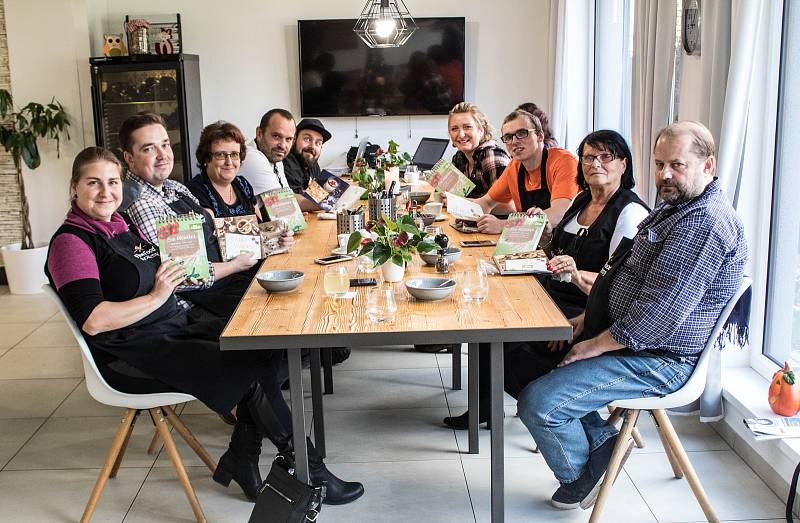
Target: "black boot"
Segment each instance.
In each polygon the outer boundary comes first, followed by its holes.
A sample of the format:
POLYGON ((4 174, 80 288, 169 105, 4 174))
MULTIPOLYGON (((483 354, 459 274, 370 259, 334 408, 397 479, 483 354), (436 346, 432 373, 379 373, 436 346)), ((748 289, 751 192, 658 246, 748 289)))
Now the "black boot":
MULTIPOLYGON (((445 417, 443 420, 444 425, 455 430, 468 430, 468 410, 461 415, 449 417, 445 417)), ((488 408, 484 409, 479 409, 480 412, 479 417, 479 424, 488 422, 488 408)))
POLYGON ((228 450, 221 456, 213 476, 214 481, 227 487, 232 479, 240 486, 249 501, 254 502, 258 496, 262 481, 258 466, 258 462, 261 449, 261 444, 263 436, 254 425, 237 422, 234 428, 228 450))
POLYGON ((316 487, 324 485, 327 489, 322 503, 332 505, 342 505, 354 501, 363 495, 364 491, 363 483, 357 482, 350 482, 342 480, 333 474, 325 465, 309 438, 307 443, 309 458, 309 471, 311 484, 316 487))

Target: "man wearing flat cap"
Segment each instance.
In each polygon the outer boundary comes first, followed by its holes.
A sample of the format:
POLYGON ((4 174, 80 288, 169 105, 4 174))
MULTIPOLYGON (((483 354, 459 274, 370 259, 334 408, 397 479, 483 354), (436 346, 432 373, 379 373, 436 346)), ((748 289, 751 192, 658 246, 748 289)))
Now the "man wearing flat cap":
POLYGON ((295 140, 290 153, 283 161, 286 178, 290 186, 295 193, 299 193, 307 189, 311 178, 317 178, 321 172, 318 162, 322 150, 323 144, 331 138, 331 134, 318 119, 306 118, 297 123, 295 140))

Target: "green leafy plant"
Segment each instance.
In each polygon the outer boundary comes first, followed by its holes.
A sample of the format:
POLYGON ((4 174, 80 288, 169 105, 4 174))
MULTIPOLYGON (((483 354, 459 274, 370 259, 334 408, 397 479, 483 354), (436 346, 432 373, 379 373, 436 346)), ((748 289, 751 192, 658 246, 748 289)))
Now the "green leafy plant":
POLYGON ((38 139, 50 139, 56 142, 57 153, 60 158, 60 141, 62 134, 69 140, 68 128, 70 120, 61 103, 54 98, 47 105, 31 102, 15 112, 12 97, 9 91, 0 88, 0 144, 12 156, 16 170, 22 208, 21 215, 23 230, 21 249, 28 249, 33 247, 28 201, 26 195, 22 167, 23 162, 31 170, 38 168, 42 162, 37 143, 38 139))
POLYGON ((384 168, 389 168, 397 166, 404 166, 412 161, 412 157, 407 153, 399 153, 398 148, 398 144, 390 138, 387 152, 386 152, 378 158, 380 161, 380 165, 384 168))
POLYGON ((377 267, 390 260, 397 265, 403 266, 407 263, 411 262, 414 252, 427 253, 438 248, 436 244, 426 239, 424 234, 416 225, 411 215, 404 215, 393 221, 384 215, 380 225, 373 222, 368 223, 366 228, 368 232, 374 233, 376 237, 362 235, 359 231, 352 233, 348 241, 347 250, 351 252, 357 251, 356 256, 368 256, 377 267))
POLYGON ((361 187, 365 189, 365 194, 370 194, 380 192, 384 190, 384 170, 380 169, 370 170, 365 162, 363 165, 359 166, 357 170, 353 172, 352 176, 354 181, 361 187))

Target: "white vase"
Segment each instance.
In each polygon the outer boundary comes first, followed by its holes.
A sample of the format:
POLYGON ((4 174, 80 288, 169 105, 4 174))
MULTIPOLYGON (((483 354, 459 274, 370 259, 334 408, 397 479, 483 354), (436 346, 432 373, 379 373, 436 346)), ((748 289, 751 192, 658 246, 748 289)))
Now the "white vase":
POLYGON ((44 271, 48 249, 48 243, 36 244, 35 248, 22 250, 20 242, 0 247, 4 266, 9 285, 9 289, 12 294, 34 294, 42 292, 41 287, 47 280, 44 271))
POLYGON ((384 281, 393 283, 402 281, 404 276, 405 270, 405 266, 396 265, 395 263, 390 260, 381 265, 381 270, 384 281))
POLYGON ((392 184, 393 181, 396 182, 394 191, 395 193, 399 192, 399 185, 400 179, 399 166, 394 166, 384 171, 385 190, 388 190, 392 184))

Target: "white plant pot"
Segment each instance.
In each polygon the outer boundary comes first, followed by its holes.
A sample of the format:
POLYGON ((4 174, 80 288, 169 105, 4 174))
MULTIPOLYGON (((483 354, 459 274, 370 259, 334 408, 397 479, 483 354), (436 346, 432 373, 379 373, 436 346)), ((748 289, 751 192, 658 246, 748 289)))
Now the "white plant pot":
POLYGON ((393 181, 396 182, 394 192, 399 194, 399 187, 400 177, 399 166, 393 166, 384 172, 385 185, 385 189, 389 189, 393 181))
POLYGON ((402 281, 404 276, 405 271, 405 267, 397 265, 391 261, 387 261, 381 265, 381 270, 384 281, 393 283, 402 281))
POLYGON ((48 243, 39 243, 32 249, 21 250, 21 242, 0 247, 4 266, 9 285, 9 289, 12 294, 33 294, 40 293, 42 285, 48 282, 44 272, 48 249, 48 243))

